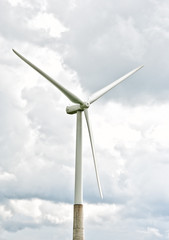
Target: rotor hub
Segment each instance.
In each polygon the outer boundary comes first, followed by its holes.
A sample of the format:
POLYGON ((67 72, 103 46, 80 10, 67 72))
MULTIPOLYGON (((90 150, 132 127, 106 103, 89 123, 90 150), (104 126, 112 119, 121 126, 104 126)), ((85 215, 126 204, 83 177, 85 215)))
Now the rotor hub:
POLYGON ((89 102, 85 102, 80 106, 84 109, 85 108, 89 108, 90 107, 90 103, 89 102))

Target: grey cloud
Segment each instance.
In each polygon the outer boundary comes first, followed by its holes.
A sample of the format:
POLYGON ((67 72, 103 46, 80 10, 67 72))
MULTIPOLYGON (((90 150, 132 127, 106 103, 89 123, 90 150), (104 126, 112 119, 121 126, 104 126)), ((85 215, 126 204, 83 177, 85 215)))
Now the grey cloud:
POLYGON ((33 18, 36 12, 41 10, 41 5, 37 0, 32 8, 24 7, 21 5, 14 8, 10 7, 6 2, 2 1, 4 11, 3 24, 1 27, 3 35, 10 39, 3 29, 10 29, 9 33, 13 39, 17 35, 16 41, 27 41, 44 46, 53 48, 61 53, 66 64, 78 72, 82 85, 91 92, 95 91, 116 79, 140 64, 146 65, 142 70, 134 75, 131 79, 114 89, 108 97, 128 103, 148 102, 152 98, 159 100, 168 100, 168 84, 167 77, 168 71, 167 62, 168 50, 167 46, 168 42, 167 33, 167 8, 165 8, 165 2, 158 7, 157 2, 148 1, 137 4, 132 0, 124 6, 119 3, 114 4, 106 3, 100 0, 96 5, 95 2, 78 2, 77 6, 73 8, 73 1, 66 1, 55 5, 52 0, 47 3, 47 10, 52 12, 71 30, 62 35, 62 39, 58 40, 49 38, 48 34, 39 30, 33 30, 29 29, 27 23, 28 19, 33 18), (14 13, 17 18, 14 22, 14 13), (8 27, 4 28, 5 24, 8 27))
POLYGON ((73 12, 74 8, 74 7, 76 4, 76 0, 75 1, 73 0, 65 0, 61 1, 57 0, 56 1, 52 0, 46 2, 46 7, 47 11, 52 12, 56 15, 57 18, 61 19, 61 21, 67 23, 67 20, 69 23, 68 17, 70 14, 70 12, 73 12))
POLYGON ((44 88, 40 87, 36 87, 28 90, 24 90, 22 94, 23 98, 24 99, 28 102, 30 103, 27 105, 32 107, 31 108, 30 110, 28 106, 28 118, 30 119, 33 129, 39 129, 39 131, 42 137, 44 134, 44 141, 49 142, 51 141, 56 144, 66 144, 66 143, 70 138, 72 133, 69 129, 73 128, 73 124, 74 116, 71 117, 73 118, 67 118, 70 117, 66 115, 65 106, 63 107, 60 106, 59 100, 56 89, 53 89, 53 91, 45 90, 44 88), (53 92, 53 96, 51 96, 52 91, 53 92))
POLYGON ((44 46, 48 43, 49 44, 51 44, 53 40, 54 39, 50 38, 46 31, 34 29, 28 26, 28 24, 29 20, 36 16, 37 12, 41 11, 41 6, 40 1, 36 1, 30 2, 30 6, 22 5, 18 4, 18 5, 14 7, 10 5, 7 1, 2 0, 0 4, 0 8, 2 9, 1 14, 0 33, 3 38, 11 42, 10 48, 7 50, 9 51, 17 45, 18 46, 20 42, 24 42, 26 43, 28 41, 35 44, 39 45, 44 46))
MULTIPOLYGON (((111 93, 111 98, 125 102, 134 102, 149 101, 150 97, 159 100, 168 100, 168 79, 167 81, 168 69, 167 65, 168 59, 168 39, 167 34, 168 30, 167 25, 167 8, 165 8, 165 2, 159 5, 156 1, 142 1, 141 3, 130 1, 125 4, 114 2, 106 2, 101 0, 96 3, 91 1, 85 2, 82 1, 78 2, 77 7, 64 17, 64 19, 71 30, 63 34, 62 43, 65 43, 65 54, 64 59, 66 64, 77 71, 83 86, 91 91, 95 91, 116 79, 137 66, 144 64, 145 68, 141 70, 142 72, 135 74, 129 82, 121 85, 111 93)), ((58 15, 57 9, 48 8, 58 15)))
MULTIPOLYGON (((72 214, 71 209, 72 211, 72 209, 71 205, 65 204, 55 204, 49 201, 45 201, 37 199, 32 199, 30 200, 12 200, 7 202, 3 205, 8 212, 10 211, 10 216, 6 217, 0 217, 1 221, 3 219, 2 223, 1 225, 4 230, 10 233, 15 233, 23 231, 27 229, 33 230, 39 229, 45 227, 58 229, 58 233, 59 231, 60 225, 64 226, 69 228, 70 224, 70 217, 72 214)), ((2 205, 0 205, 1 209, 2 205)))
POLYGON ((27 97, 32 98, 32 104, 28 105, 32 107, 26 116, 22 111, 22 108, 16 107, 16 109, 13 105, 14 100, 7 98, 1 92, 1 102, 3 109, 1 106, 1 149, 0 153, 1 165, 1 169, 14 175, 16 179, 12 179, 1 181, 1 199, 8 198, 13 198, 17 199, 38 197, 44 199, 50 199, 56 201, 65 201, 72 202, 73 194, 73 175, 72 167, 74 164, 74 142, 70 143, 72 125, 71 121, 65 123, 65 111, 57 110, 54 100, 50 100, 49 96, 44 94, 44 90, 33 89, 35 90, 27 91, 27 97), (56 190, 56 182, 59 182, 62 178, 62 184, 58 185, 60 189, 56 190), (36 98, 33 97, 34 93, 36 94, 36 98), (65 144, 70 147, 65 148, 65 144), (39 167, 43 163, 44 167, 39 167), (62 190, 67 188, 66 192, 62 190))
POLYGON ((5 95, 5 97, 1 92, 1 102, 2 106, 0 111, 1 113, 1 129, 0 127, 1 135, 1 150, 0 154, 1 158, 1 167, 3 167, 7 169, 11 169, 15 167, 16 164, 17 166, 19 155, 19 150, 23 147, 24 141, 24 137, 28 137, 29 136, 29 132, 27 131, 26 124, 27 126, 26 120, 22 114, 20 109, 16 106, 13 105, 13 101, 15 101, 15 99, 11 99, 5 95), (10 110, 8 114, 8 112, 9 108, 10 110), (22 121, 22 126, 21 124, 22 121))
POLYGON ((37 230, 39 229, 29 229, 27 228, 21 231, 15 232, 16 233, 8 232, 4 232, 3 235, 5 239, 6 240, 14 240, 21 239, 30 240, 31 237, 31 239, 42 240, 46 240, 49 236, 51 240, 54 240, 65 239, 69 236, 71 239, 71 230, 70 226, 66 226, 64 232, 63 229, 64 228, 60 227, 45 226, 40 228, 40 231, 37 230))
POLYGON ((3 222, 3 228, 7 231, 11 232, 15 232, 23 230, 25 228, 31 228, 35 229, 41 227, 38 224, 34 223, 33 223, 31 218, 26 220, 27 219, 22 219, 20 216, 20 220, 17 222, 15 218, 13 221, 11 221, 3 222))

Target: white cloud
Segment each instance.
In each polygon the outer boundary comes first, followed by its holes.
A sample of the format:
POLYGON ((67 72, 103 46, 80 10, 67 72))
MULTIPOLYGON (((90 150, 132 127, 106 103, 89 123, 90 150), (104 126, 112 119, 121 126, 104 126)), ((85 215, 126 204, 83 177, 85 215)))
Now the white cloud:
POLYGON ((159 229, 151 227, 147 227, 147 229, 144 233, 148 235, 151 235, 155 237, 159 238, 163 237, 161 233, 160 234, 159 229))
POLYGON ((37 0, 33 2, 35 4, 31 4, 33 3, 30 1, 29 2, 25 0, 7 0, 10 4, 12 7, 21 7, 30 9, 31 7, 32 9, 36 6, 34 5, 39 5, 40 9, 43 11, 45 11, 46 10, 47 2, 46 0, 40 0, 42 1, 37 0))
POLYGON ((68 29, 63 26, 59 20, 55 18, 53 14, 50 14, 45 12, 41 12, 31 20, 28 21, 28 26, 33 29, 38 29, 46 31, 48 33, 50 37, 61 37, 62 32, 64 32, 68 30, 68 29))
POLYGON ((19 4, 23 4, 24 2, 24 0, 17 0, 11 1, 13 0, 8 0, 9 3, 13 6, 17 6, 19 4))
POLYGON ((7 172, 0 172, 0 181, 12 181, 16 179, 15 175, 7 172))
POLYGON ((118 222, 119 222, 120 216, 120 214, 121 210, 122 212, 123 206, 112 204, 85 204, 85 209, 84 207, 85 213, 84 211, 85 219, 88 225, 91 224, 97 226, 102 226, 104 223, 106 226, 107 222, 109 225, 110 223, 112 224, 118 222))
POLYGON ((42 225, 43 224, 48 224, 48 223, 52 225, 55 224, 64 224, 70 221, 71 221, 71 205, 67 204, 61 203, 56 204, 49 201, 42 200, 38 199, 32 199, 30 200, 10 200, 9 205, 15 215, 13 216, 15 217, 19 216, 28 217, 32 218, 32 221, 36 224, 42 225))
POLYGON ((8 219, 12 217, 12 213, 11 210, 7 209, 4 205, 1 205, 0 208, 0 215, 2 219, 8 219))

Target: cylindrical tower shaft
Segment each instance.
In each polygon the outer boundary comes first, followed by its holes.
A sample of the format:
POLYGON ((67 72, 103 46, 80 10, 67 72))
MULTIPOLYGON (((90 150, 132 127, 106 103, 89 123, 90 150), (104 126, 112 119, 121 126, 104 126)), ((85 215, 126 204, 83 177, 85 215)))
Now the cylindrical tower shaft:
POLYGON ((76 151, 75 168, 75 191, 74 200, 74 204, 82 204, 83 202, 83 184, 82 173, 83 175, 82 168, 82 113, 83 112, 79 111, 77 113, 76 137, 76 151))
POLYGON ((82 160, 82 113, 83 112, 79 111, 77 113, 77 118, 76 137, 76 150, 75 169, 75 187, 74 204, 74 208, 73 227, 73 240, 84 240, 84 236, 83 219, 83 183, 82 160))

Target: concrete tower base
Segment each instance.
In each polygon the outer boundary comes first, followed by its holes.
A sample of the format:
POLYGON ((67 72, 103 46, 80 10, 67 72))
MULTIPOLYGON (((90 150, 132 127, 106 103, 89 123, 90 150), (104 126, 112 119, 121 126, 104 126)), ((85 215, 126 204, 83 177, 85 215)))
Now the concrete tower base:
POLYGON ((83 219, 83 205, 81 204, 74 204, 74 214, 73 229, 73 240, 84 240, 84 234, 83 219))

